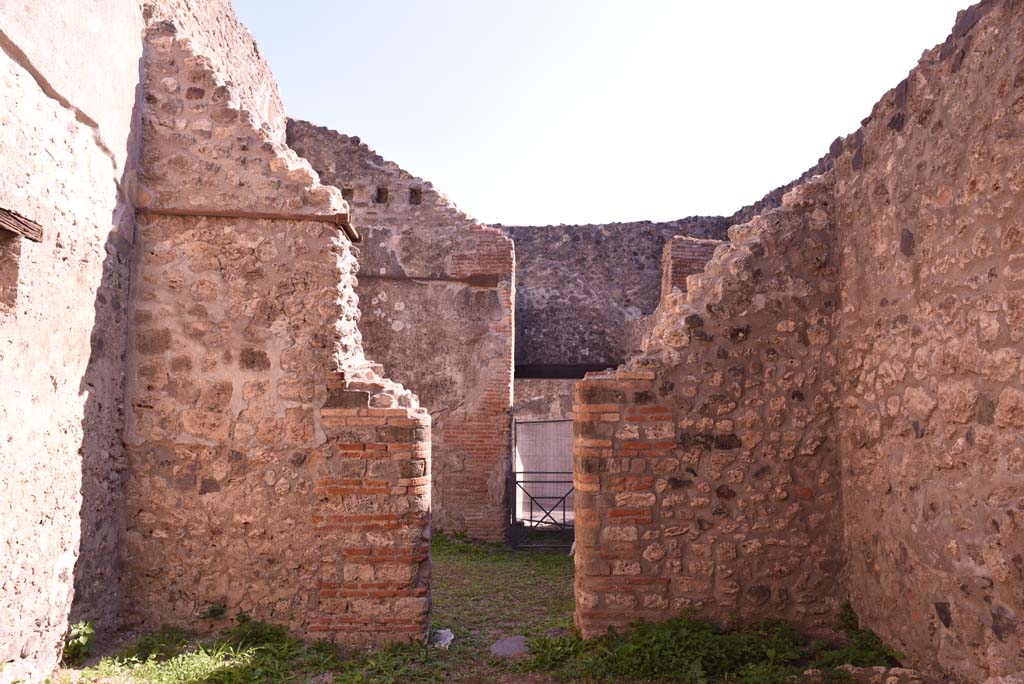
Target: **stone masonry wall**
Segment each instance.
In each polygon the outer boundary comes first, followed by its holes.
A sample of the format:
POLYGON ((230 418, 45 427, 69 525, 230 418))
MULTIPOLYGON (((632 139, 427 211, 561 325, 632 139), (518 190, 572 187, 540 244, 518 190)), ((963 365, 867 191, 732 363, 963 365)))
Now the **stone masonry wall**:
POLYGON ((127 529, 123 552, 126 589, 135 624, 149 628, 168 623, 203 629, 215 626, 202 617, 214 604, 288 626, 296 635, 360 645, 424 639, 429 621, 429 418, 409 392, 379 376, 379 368, 363 359, 354 287, 355 259, 347 241, 331 222, 311 220, 170 216, 159 212, 176 209, 274 212, 321 216, 347 210, 338 190, 319 184, 314 171, 243 109, 235 91, 170 23, 152 29, 145 49, 143 139, 129 359, 127 529))
MULTIPOLYGON (((848 592, 865 625, 906 653, 908 662, 948 681, 1002 681, 1024 672, 1020 640, 1024 576, 1021 495, 1024 490, 1022 388, 1020 265, 1021 181, 1020 148, 1024 74, 1024 5, 993 0, 961 12, 949 40, 924 54, 917 68, 875 106, 859 132, 835 142, 824 160, 835 180, 831 195, 820 178, 799 186, 786 197, 783 209, 731 230, 732 245, 716 254, 703 275, 692 277, 685 301, 674 293, 658 310, 643 354, 612 375, 592 375, 578 385, 576 413, 578 537, 577 620, 587 634, 639 617, 660 617, 667 598, 718 620, 727 608, 748 619, 777 595, 762 577, 785 577, 784 564, 769 559, 743 566, 744 554, 781 543, 797 546, 789 561, 812 569, 780 587, 806 629, 824 629, 829 606, 848 592), (674 434, 671 428, 691 423, 693 408, 709 430, 731 371, 740 379, 737 408, 726 402, 722 415, 748 408, 729 428, 765 423, 752 442, 794 446, 778 451, 791 469, 767 499, 755 498, 758 478, 778 469, 764 453, 743 454, 751 474, 737 472, 723 490, 705 481, 697 504, 734 502, 746 517, 767 500, 761 529, 785 530, 790 523, 771 516, 797 509, 808 528, 767 541, 744 533, 737 548, 679 542, 682 570, 693 575, 681 583, 659 564, 674 547, 663 542, 666 534, 715 536, 715 521, 673 526, 659 516, 674 485, 690 490, 708 457, 698 455, 686 476, 658 477, 657 466, 672 474, 678 447, 696 443, 715 458, 752 443, 741 430, 674 434), (764 264, 773 250, 752 249, 750 226, 770 243, 790 233, 786 226, 808 211, 832 213, 834 237, 801 238, 789 249, 803 264, 764 264), (747 340, 771 362, 805 348, 812 358, 794 356, 781 366, 724 367, 734 352, 720 345, 721 362, 708 359, 715 339, 747 340), (799 346, 756 338, 773 327, 778 334, 793 330, 799 346), (747 326, 758 311, 775 311, 772 319, 747 326), (843 545, 834 543, 836 521, 842 520, 843 545), (689 384, 676 381, 680 373, 693 373, 689 384), (721 330, 707 323, 724 315, 721 330), (819 282, 805 276, 820 269, 819 282)), ((785 600, 764 614, 785 614, 785 600)))
POLYGON ((659 309, 645 353, 616 371, 589 375, 577 385, 575 413, 576 559, 576 622, 586 637, 640 618, 655 620, 676 616, 685 607, 720 623, 783 617, 811 634, 830 636, 842 590, 835 580, 842 568, 839 472, 833 421, 835 353, 833 331, 837 290, 829 179, 820 177, 788 194, 781 208, 729 229, 730 243, 718 249, 703 273, 689 278, 689 292, 672 292, 659 309))
POLYGON ((142 18, 137 10, 101 0, 90 0, 40 13, 37 4, 15 0, 0 3, 0 206, 40 223, 44 233, 39 244, 0 230, 0 682, 43 682, 57 664, 74 597, 76 619, 95 619, 99 630, 115 627, 120 601, 116 555, 120 523, 120 479, 124 464, 121 398, 128 278, 133 221, 130 203, 118 190, 138 149, 131 132, 142 18), (102 73, 105 91, 101 99, 93 90, 92 73, 102 73), (90 74, 83 74, 79 65, 89 63, 90 74), (88 13, 90 23, 75 19, 88 13))
POLYGON ((624 361, 630 351, 629 324, 653 313, 658 304, 664 245, 674 236, 683 234, 698 237, 723 238, 729 222, 722 217, 694 217, 666 223, 645 222, 575 226, 518 226, 501 228, 515 241, 517 294, 516 303, 515 363, 521 373, 535 373, 538 366, 568 366, 589 367, 614 366, 624 361))
POLYGON ((516 421, 568 420, 572 418, 576 379, 517 378, 514 382, 515 400, 513 406, 513 414, 516 421))
MULTIPOLYGON (((676 290, 685 295, 688 289, 687 280, 689 276, 701 273, 717 247, 726 241, 695 238, 686 235, 672 237, 667 241, 663 250, 659 305, 665 301, 676 290)), ((624 334, 627 356, 634 354, 642 349, 647 338, 651 336, 656 317, 652 315, 626 323, 624 334)))
POLYGON ((289 121, 288 143, 309 161, 323 179, 346 192, 356 225, 365 233, 357 289, 363 308, 361 327, 366 351, 419 397, 432 416, 433 518, 436 528, 490 541, 504 541, 508 514, 506 480, 511 445, 510 420, 512 381, 514 259, 511 241, 495 229, 479 225, 457 209, 430 185, 378 156, 357 138, 299 121, 289 121))
POLYGON ((181 34, 188 36, 196 53, 206 56, 213 68, 231 82, 233 91, 241 107, 251 114, 252 122, 276 143, 284 143, 286 126, 285 108, 271 69, 250 32, 237 18, 229 0, 140 0, 147 24, 154 25, 164 21, 174 22, 181 34))
POLYGON ((925 53, 916 69, 875 106, 865 127, 846 139, 836 164, 836 218, 842 256, 842 311, 839 330, 840 372, 843 401, 839 412, 850 594, 863 622, 903 651, 917 667, 936 667, 966 683, 1024 671, 1024 378, 1022 371, 1024 319, 1024 3, 985 2, 960 14, 947 43, 925 53))
POLYGON ((266 128, 284 139, 284 117, 272 76, 226 0, 160 0, 150 3, 92 0, 39 9, 38 3, 13 0, 0 6, 0 68, 3 74, 0 181, 0 204, 42 224, 45 240, 38 244, 5 235, 0 236, 0 444, 0 672, 0 681, 42 681, 55 665, 68 621, 91 620, 101 636, 119 627, 123 603, 119 551, 124 526, 123 482, 126 460, 122 437, 127 306, 134 225, 133 206, 139 145, 137 100, 144 23, 155 16, 177 18, 229 70, 237 92, 266 128))

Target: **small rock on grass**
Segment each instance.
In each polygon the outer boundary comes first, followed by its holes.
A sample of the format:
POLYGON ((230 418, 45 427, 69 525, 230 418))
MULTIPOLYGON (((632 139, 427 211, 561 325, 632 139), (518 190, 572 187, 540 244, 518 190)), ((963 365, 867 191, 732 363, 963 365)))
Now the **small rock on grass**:
POLYGON ((454 633, 449 629, 441 629, 436 633, 435 638, 432 644, 434 647, 447 650, 453 641, 454 639, 454 633))
POLYGON ((491 655, 508 658, 520 658, 529 655, 529 650, 526 643, 526 637, 521 635, 502 638, 493 644, 490 648, 491 655))

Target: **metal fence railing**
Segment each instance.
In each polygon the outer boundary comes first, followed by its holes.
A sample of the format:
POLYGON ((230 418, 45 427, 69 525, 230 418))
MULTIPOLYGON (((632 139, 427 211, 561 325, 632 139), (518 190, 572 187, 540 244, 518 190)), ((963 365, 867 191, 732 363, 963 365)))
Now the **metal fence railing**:
POLYGON ((511 543, 518 548, 567 548, 571 546, 574 520, 573 501, 574 492, 572 473, 572 420, 555 421, 516 421, 515 426, 515 442, 513 467, 510 476, 509 489, 513 494, 511 543))

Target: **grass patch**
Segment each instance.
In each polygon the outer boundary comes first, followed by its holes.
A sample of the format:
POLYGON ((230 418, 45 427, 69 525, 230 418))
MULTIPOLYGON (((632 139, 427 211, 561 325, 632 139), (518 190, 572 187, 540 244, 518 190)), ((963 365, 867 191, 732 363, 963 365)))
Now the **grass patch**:
POLYGON ((898 665, 901 655, 887 646, 872 632, 860 629, 850 604, 844 604, 839 620, 849 640, 845 646, 832 647, 820 641, 808 642, 792 627, 782 620, 768 620, 747 628, 723 630, 688 615, 656 624, 637 622, 624 634, 611 633, 585 642, 577 634, 556 638, 536 638, 529 643, 534 656, 529 668, 552 673, 557 681, 600 684, 605 682, 647 684, 785 684, 796 681, 801 673, 810 668, 824 670, 826 682, 837 684, 850 680, 849 674, 834 668, 848 663, 861 667, 898 665))
POLYGON ((840 624, 848 639, 848 643, 840 648, 821 652, 815 662, 815 666, 822 669, 836 667, 847 663, 858 667, 869 667, 878 665, 897 666, 904 656, 884 643, 880 637, 872 631, 860 629, 859 619, 849 602, 844 602, 838 617, 840 624))
POLYGON ((450 628, 456 635, 455 644, 464 643, 489 645, 502 636, 521 634, 531 636, 543 634, 549 628, 570 625, 574 606, 573 590, 574 562, 569 554, 511 550, 506 546, 470 542, 460 537, 436 534, 433 543, 434 565, 432 590, 433 602, 433 628, 450 628))
POLYGON ((541 636, 553 626, 569 626, 574 605, 572 596, 573 560, 565 554, 514 551, 504 546, 474 543, 458 537, 435 534, 433 542, 433 630, 448 628, 455 633, 455 641, 447 651, 415 645, 395 646, 373 653, 346 651, 326 642, 305 645, 289 636, 283 628, 249 620, 244 614, 236 617, 239 624, 210 639, 200 639, 185 630, 168 627, 140 638, 128 648, 81 672, 80 684, 238 684, 281 683, 312 684, 495 684, 510 676, 510 681, 549 682, 548 675, 519 673, 517 664, 489 657, 489 645, 502 636, 521 634, 541 636))
POLYGON ((200 641, 187 631, 167 626, 156 633, 145 635, 120 653, 102 659, 98 665, 83 671, 81 681, 89 683, 130 682, 144 684, 178 684, 207 683, 240 684, 244 682, 295 681, 307 669, 303 660, 308 649, 287 635, 284 629, 262 623, 246 622, 223 632, 217 638, 200 641))
MULTIPOLYGON (((574 608, 573 590, 574 562, 568 554, 513 550, 503 545, 474 543, 457 536, 435 534, 433 544, 432 629, 452 629, 456 638, 448 651, 431 651, 445 683, 490 684, 518 668, 518 664, 490 657, 489 646, 501 637, 517 635, 540 637, 555 627, 569 632, 574 608)), ((534 682, 550 681, 546 675, 535 677, 534 682)), ((524 681, 513 676, 509 681, 524 681)))
POLYGON ((851 678, 833 666, 849 663, 860 666, 895 665, 901 656, 884 645, 875 634, 860 629, 852 609, 845 605, 840 618, 848 637, 846 645, 834 649, 820 642, 807 642, 788 624, 775 620, 744 629, 721 630, 688 616, 658 624, 637 623, 629 632, 584 641, 571 629, 573 560, 566 554, 516 550, 438 534, 433 541, 433 630, 452 629, 456 638, 448 650, 412 645, 395 646, 372 653, 344 650, 325 642, 306 644, 290 637, 284 628, 254 621, 238 613, 234 625, 212 638, 201 639, 186 631, 169 627, 141 637, 127 648, 76 674, 79 684, 546 684, 561 682, 633 684, 788 684, 809 666, 825 670, 825 684, 845 684, 851 678), (527 635, 533 656, 519 662, 490 657, 489 646, 499 638, 519 634, 527 635))
POLYGON ((247 621, 224 631, 214 639, 200 640, 180 629, 165 627, 156 633, 143 636, 122 652, 103 659, 97 666, 84 670, 79 681, 85 684, 131 683, 136 684, 230 684, 334 682, 341 684, 416 682, 436 682, 432 667, 420 667, 427 654, 423 646, 397 646, 370 654, 346 653, 331 643, 319 642, 307 645, 289 636, 283 627, 259 622, 247 621))

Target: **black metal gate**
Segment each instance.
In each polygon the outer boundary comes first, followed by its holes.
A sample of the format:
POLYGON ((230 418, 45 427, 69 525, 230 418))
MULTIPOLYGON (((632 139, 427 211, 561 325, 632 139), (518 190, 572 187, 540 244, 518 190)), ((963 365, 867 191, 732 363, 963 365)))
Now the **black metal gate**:
POLYGON ((572 446, 572 421, 516 421, 515 426, 515 445, 509 489, 512 494, 512 513, 510 541, 515 548, 570 548, 573 540, 574 513, 573 509, 572 446))

